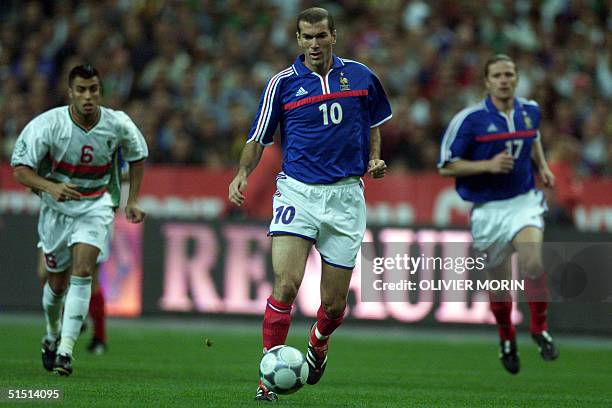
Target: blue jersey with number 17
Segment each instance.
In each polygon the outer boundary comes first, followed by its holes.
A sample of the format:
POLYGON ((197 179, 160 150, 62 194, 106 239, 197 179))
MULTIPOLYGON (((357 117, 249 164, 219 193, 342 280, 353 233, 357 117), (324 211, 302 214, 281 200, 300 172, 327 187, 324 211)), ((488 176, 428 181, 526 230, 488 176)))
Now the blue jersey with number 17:
POLYGON ((509 174, 482 174, 456 178, 456 189, 460 196, 465 200, 477 203, 508 199, 530 191, 535 185, 531 157, 531 147, 533 142, 539 135, 540 110, 537 102, 521 98, 515 98, 512 111, 507 117, 495 107, 490 97, 487 98, 475 106, 462 110, 451 121, 443 137, 438 167, 443 167, 446 163, 462 159, 472 161, 487 160, 505 150, 514 157, 514 168, 509 174))
POLYGON ((370 139, 370 129, 378 126, 392 118, 391 108, 381 83, 371 70, 363 64, 334 56, 331 68, 324 77, 308 69, 304 64, 304 55, 299 55, 293 65, 272 77, 263 92, 257 113, 248 137, 248 142, 258 142, 265 145, 273 143, 273 134, 280 124, 284 174, 305 183, 329 184, 349 176, 361 176, 365 173, 369 159, 370 139))

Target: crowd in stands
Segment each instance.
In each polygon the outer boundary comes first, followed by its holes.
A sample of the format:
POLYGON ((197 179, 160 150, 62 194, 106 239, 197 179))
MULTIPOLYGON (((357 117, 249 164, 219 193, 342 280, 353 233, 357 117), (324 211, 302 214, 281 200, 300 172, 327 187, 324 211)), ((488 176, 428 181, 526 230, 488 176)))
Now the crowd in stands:
POLYGON ((251 125, 263 87, 272 75, 290 65, 299 51, 295 39, 295 17, 301 9, 315 5, 325 6, 335 15, 338 37, 335 52, 340 56, 364 62, 378 74, 392 102, 395 117, 383 127, 383 157, 395 171, 435 170, 440 139, 449 120, 458 110, 484 97, 482 64, 493 53, 507 53, 518 63, 520 79, 517 94, 538 100, 543 112, 541 128, 549 159, 567 164, 580 176, 612 176, 612 69, 612 18, 606 0, 410 0, 347 0, 323 3, 294 0, 125 0, 37 1, 4 0, 0 5, 0 162, 9 159, 17 135, 30 119, 47 109, 67 103, 67 71, 73 66, 87 61, 97 67, 103 77, 105 106, 126 111, 143 131, 150 149, 150 163, 205 165, 220 168, 234 166, 251 125))

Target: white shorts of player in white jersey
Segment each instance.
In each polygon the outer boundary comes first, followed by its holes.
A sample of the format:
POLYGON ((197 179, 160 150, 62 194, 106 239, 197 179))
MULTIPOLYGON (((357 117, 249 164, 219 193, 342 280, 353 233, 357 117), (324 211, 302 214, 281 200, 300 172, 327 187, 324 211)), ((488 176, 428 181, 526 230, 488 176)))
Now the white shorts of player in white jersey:
POLYGON ((332 184, 305 184, 282 173, 277 175, 277 190, 273 198, 273 215, 270 225, 268 235, 293 235, 312 241, 319 252, 323 262, 334 266, 353 270, 364 235, 366 226, 366 208, 362 182, 359 177, 348 177, 332 184))
POLYGON ((97 259, 98 263, 104 262, 109 256, 112 225, 114 217, 113 208, 106 205, 97 207, 95 206, 86 214, 74 217, 59 212, 43 203, 40 210, 38 225, 39 242, 37 246, 42 249, 46 263, 46 267, 49 272, 61 272, 67 269, 72 263, 72 246, 77 243, 84 243, 97 247, 101 251, 97 259))
POLYGON ((542 191, 533 189, 526 193, 506 200, 498 200, 475 205, 471 214, 471 228, 475 249, 487 253, 487 261, 488 267, 493 268, 500 265, 506 258, 514 252, 511 242, 522 229, 531 226, 544 230, 543 214, 548 210, 542 191))

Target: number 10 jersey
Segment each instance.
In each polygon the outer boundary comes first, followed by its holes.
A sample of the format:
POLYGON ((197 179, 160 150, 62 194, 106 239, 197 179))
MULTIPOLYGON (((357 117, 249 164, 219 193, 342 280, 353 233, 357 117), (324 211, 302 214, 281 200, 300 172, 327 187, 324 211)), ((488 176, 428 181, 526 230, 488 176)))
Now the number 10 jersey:
POLYGON ((302 182, 312 184, 330 184, 349 176, 362 176, 366 171, 369 158, 371 128, 377 127, 392 117, 391 107, 380 81, 368 67, 357 62, 333 56, 332 66, 324 77, 304 66, 304 55, 300 55, 290 67, 273 76, 262 93, 258 111, 246 142, 256 142, 266 145, 272 144, 275 130, 280 124, 280 139, 282 147, 284 174, 302 182))

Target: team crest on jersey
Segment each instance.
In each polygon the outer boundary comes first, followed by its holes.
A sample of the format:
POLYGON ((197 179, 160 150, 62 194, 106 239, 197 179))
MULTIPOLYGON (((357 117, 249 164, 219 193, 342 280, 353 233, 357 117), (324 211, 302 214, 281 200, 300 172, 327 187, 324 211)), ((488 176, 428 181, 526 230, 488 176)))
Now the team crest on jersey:
POLYGON ((345 77, 343 72, 340 72, 340 81, 339 79, 340 85, 340 90, 342 91, 346 91, 350 90, 350 86, 349 83, 348 78, 345 77))
POLYGON ((522 112, 526 129, 531 129, 533 128, 533 124, 531 119, 524 110, 522 112))

